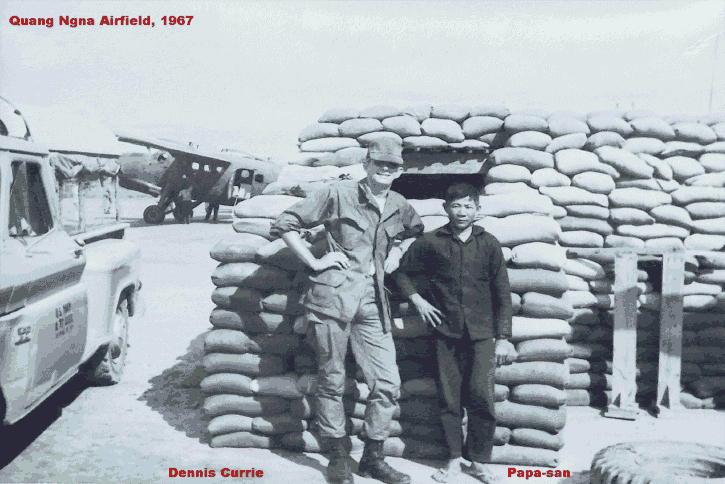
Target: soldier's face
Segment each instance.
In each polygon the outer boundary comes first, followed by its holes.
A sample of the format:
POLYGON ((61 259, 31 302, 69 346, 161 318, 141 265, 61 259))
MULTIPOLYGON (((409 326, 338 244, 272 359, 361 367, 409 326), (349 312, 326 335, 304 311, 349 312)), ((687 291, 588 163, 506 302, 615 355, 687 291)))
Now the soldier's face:
POLYGON ((388 186, 392 185, 393 181, 399 177, 402 173, 402 165, 395 163, 366 159, 364 168, 367 174, 368 180, 384 186, 388 186))
POLYGON ((471 226, 475 220, 479 208, 475 201, 470 196, 461 199, 455 200, 444 205, 444 207, 448 215, 451 225, 458 230, 464 230, 471 226))

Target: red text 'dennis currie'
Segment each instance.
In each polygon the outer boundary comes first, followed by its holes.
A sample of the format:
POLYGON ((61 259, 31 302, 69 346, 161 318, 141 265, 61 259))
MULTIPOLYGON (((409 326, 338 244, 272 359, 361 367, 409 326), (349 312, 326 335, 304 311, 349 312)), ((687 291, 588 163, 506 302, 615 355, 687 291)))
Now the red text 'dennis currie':
POLYGON ((536 470, 526 470, 526 471, 512 467, 508 467, 508 477, 523 478, 528 479, 534 477, 548 477, 555 478, 566 477, 570 477, 570 470, 554 470, 550 469, 542 471, 536 470))

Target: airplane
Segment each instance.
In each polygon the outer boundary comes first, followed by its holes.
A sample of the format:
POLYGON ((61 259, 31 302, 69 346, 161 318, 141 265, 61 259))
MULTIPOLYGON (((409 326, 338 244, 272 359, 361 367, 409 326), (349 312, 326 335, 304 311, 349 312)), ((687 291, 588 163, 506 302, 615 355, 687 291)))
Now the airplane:
POLYGON ((119 141, 155 150, 145 154, 131 153, 122 155, 118 161, 121 166, 119 173, 119 186, 159 198, 158 202, 144 209, 143 218, 148 224, 160 224, 170 212, 178 220, 182 219, 178 207, 178 192, 184 185, 184 178, 188 179, 194 187, 192 195, 195 208, 202 203, 216 203, 232 207, 239 201, 261 194, 267 185, 277 180, 282 166, 248 153, 229 150, 220 153, 197 150, 193 145, 124 132, 116 130, 115 135, 119 141))

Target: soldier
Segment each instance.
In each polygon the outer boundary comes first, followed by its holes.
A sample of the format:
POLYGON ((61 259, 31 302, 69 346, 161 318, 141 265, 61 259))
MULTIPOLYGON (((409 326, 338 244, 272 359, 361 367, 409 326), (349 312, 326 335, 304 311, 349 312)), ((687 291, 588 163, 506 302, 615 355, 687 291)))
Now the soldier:
POLYGON ((507 339, 511 334, 512 305, 507 271, 500 244, 495 237, 473 224, 479 208, 478 190, 470 184, 459 183, 451 186, 446 192, 444 206, 449 218, 448 224, 417 239, 405 254, 395 275, 399 288, 415 307, 423 319, 435 328, 438 393, 445 405, 441 417, 447 444, 451 453, 449 462, 432 476, 437 482, 447 482, 460 473, 463 454, 462 418, 464 406, 468 412, 467 447, 472 466, 463 470, 485 483, 492 483, 496 479, 482 464, 490 461, 496 424, 494 406, 494 377, 496 365, 512 363, 517 353, 507 339))
POLYGON ((391 330, 392 320, 389 302, 383 283, 385 273, 394 271, 400 258, 400 240, 413 237, 422 232, 423 224, 417 213, 401 195, 390 190, 393 181, 401 175, 403 162, 401 143, 386 139, 371 144, 363 164, 368 176, 359 182, 337 182, 317 191, 284 212, 273 224, 271 233, 282 237, 290 248, 315 274, 310 277, 311 285, 304 298, 309 340, 316 350, 319 367, 316 404, 317 423, 320 435, 329 441, 331 454, 327 472, 330 483, 353 484, 349 453, 344 443, 346 432, 343 398, 345 387, 345 360, 349 339, 356 360, 370 389, 362 432, 365 445, 358 473, 391 484, 409 484, 410 477, 393 469, 384 461, 383 448, 400 393, 400 380, 391 330), (299 231, 324 224, 329 252, 318 260, 303 243, 299 231), (398 255, 386 259, 392 246, 398 255))
POLYGON ((217 200, 213 202, 206 202, 206 210, 205 221, 209 220, 213 211, 213 221, 217 221, 220 204, 217 200))

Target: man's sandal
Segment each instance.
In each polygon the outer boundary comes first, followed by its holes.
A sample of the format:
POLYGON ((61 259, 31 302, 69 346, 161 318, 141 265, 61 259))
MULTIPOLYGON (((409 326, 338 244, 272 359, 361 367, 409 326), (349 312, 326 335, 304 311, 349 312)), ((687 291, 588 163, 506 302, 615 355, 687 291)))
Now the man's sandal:
POLYGON ((494 475, 491 471, 485 468, 480 470, 473 465, 469 466, 463 465, 461 467, 463 472, 477 479, 485 484, 497 484, 501 482, 499 478, 494 475))

